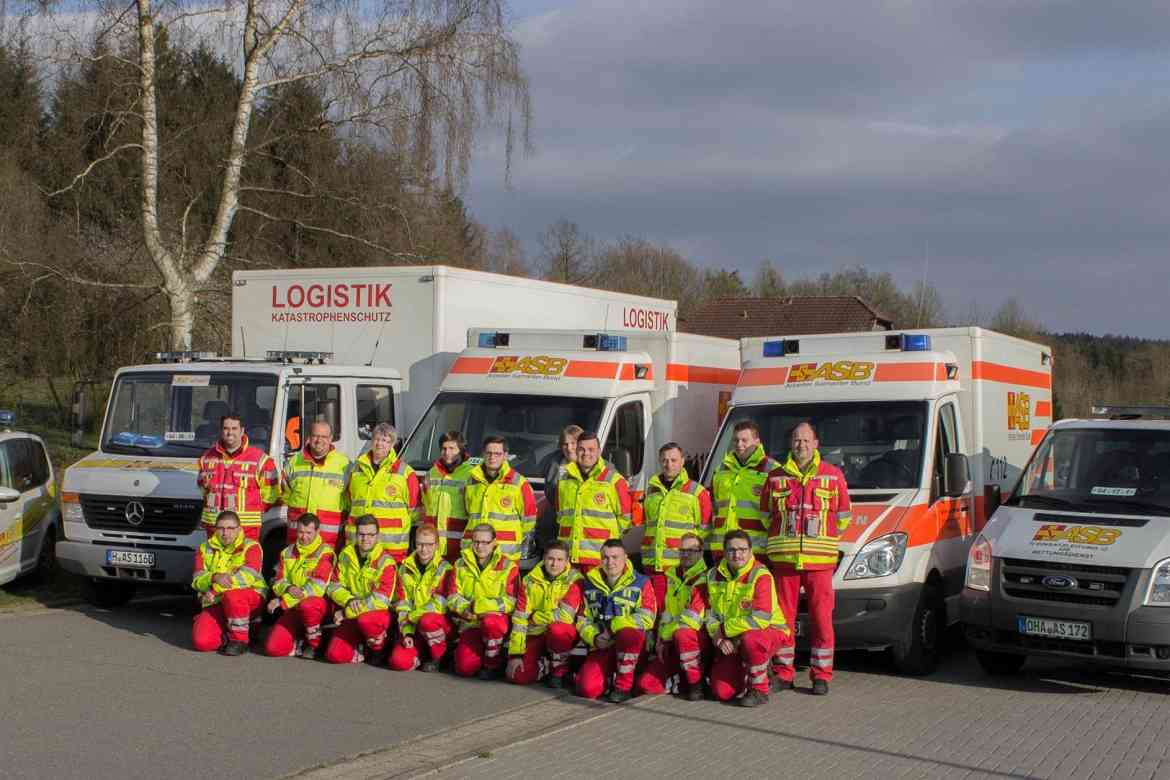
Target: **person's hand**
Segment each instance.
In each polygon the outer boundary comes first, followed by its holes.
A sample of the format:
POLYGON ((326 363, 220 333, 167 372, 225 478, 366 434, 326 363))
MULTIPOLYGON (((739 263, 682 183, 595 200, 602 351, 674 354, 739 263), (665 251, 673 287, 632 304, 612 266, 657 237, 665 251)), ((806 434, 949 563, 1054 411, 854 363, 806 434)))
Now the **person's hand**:
POLYGON ((522 657, 513 657, 508 660, 506 668, 506 677, 509 679, 513 679, 518 673, 522 673, 524 669, 524 662, 522 657))
POLYGON ((346 606, 346 611, 354 611, 356 612, 360 605, 359 600, 355 598, 349 601, 346 606))
POLYGON ((303 589, 297 586, 290 586, 286 592, 293 598, 299 600, 304 598, 305 596, 303 589))
POLYGON ((613 643, 613 637, 607 629, 597 636, 595 640, 595 647, 598 649, 608 649, 613 643))
POLYGON ((232 579, 231 575, 224 573, 219 573, 212 576, 212 582, 222 587, 229 587, 232 583, 232 579))
POLYGON ((344 610, 339 609, 334 612, 334 623, 339 626, 343 622, 344 616, 344 610))
POLYGON ((735 643, 731 640, 724 637, 717 642, 717 646, 721 653, 725 655, 733 655, 737 650, 735 643))
POLYGON ((279 598, 273 598, 268 602, 267 606, 267 610, 270 614, 275 612, 279 607, 281 602, 279 598))
POLYGON ((414 643, 413 636, 410 635, 402 636, 401 643, 403 647, 409 649, 414 647, 414 643))

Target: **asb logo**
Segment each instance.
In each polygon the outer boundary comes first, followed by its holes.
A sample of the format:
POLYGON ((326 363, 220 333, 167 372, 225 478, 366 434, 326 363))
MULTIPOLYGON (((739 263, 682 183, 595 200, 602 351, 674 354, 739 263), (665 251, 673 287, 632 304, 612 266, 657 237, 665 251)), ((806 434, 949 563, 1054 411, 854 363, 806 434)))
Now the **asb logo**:
POLYGON ((558 376, 563 373, 568 363, 567 359, 542 355, 532 356, 499 356, 495 358, 489 370, 489 374, 500 375, 509 375, 520 374, 534 376, 558 376))
POLYGON ((595 504, 599 507, 604 507, 606 503, 606 499, 604 495, 600 493, 593 495, 593 500, 595 504))
POLYGON ((840 360, 833 362, 799 364, 791 367, 787 381, 787 384, 817 382, 867 382, 872 381, 875 366, 873 362, 845 360, 840 360))
POLYGON ((1029 394, 1021 392, 1009 391, 1007 395, 1007 414, 1008 430, 1014 430, 1025 431, 1030 430, 1031 403, 1029 394))
POLYGON ((396 499, 398 496, 398 491, 395 485, 392 484, 387 486, 385 491, 388 498, 392 499, 396 499))
POLYGON ((1047 524, 1040 527, 1034 535, 1032 542, 1062 542, 1075 544, 1096 545, 1104 546, 1111 545, 1123 534, 1119 529, 1090 526, 1055 524, 1047 524))
POLYGON ((509 509, 512 505, 512 498, 508 496, 504 496, 499 499, 499 506, 504 509, 509 509))

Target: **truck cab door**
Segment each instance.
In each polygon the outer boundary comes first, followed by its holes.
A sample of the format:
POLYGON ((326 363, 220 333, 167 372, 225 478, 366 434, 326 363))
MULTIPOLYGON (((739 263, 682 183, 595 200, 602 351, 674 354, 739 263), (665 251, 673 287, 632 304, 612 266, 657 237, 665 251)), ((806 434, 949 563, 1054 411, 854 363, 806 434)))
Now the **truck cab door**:
POLYGON ((943 576, 945 597, 949 600, 955 599, 961 590, 967 553, 974 532, 970 480, 948 490, 947 465, 949 456, 964 453, 957 401, 952 396, 940 402, 936 408, 935 431, 935 442, 930 471, 930 512, 936 532, 933 558, 943 576), (962 492, 954 496, 956 490, 962 492))
POLYGON ((10 451, 6 443, 0 446, 0 487, 5 489, 4 500, 0 500, 0 585, 8 582, 20 575, 22 536, 23 497, 15 487, 12 475, 10 451), (17 494, 14 500, 12 494, 9 490, 17 494))
POLYGON ((645 485, 646 443, 649 439, 651 422, 649 394, 641 393, 620 399, 615 403, 602 450, 602 457, 613 466, 626 478, 631 491, 642 491, 645 485))
POLYGON ((309 427, 314 420, 323 419, 329 422, 333 428, 334 445, 340 449, 344 447, 342 437, 346 420, 342 408, 342 388, 337 379, 327 378, 297 378, 288 380, 284 386, 284 396, 282 426, 273 438, 281 444, 279 448, 274 447, 273 452, 281 453, 280 461, 285 468, 292 456, 306 445, 309 427))

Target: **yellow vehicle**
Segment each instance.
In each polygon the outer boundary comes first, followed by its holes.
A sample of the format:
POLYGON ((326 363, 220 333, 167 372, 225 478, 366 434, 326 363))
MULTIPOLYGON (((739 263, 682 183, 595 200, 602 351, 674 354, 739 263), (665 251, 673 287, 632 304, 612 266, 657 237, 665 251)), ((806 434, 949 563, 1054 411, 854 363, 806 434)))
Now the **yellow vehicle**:
POLYGON ((6 429, 14 423, 14 414, 0 410, 0 586, 22 575, 53 564, 54 544, 59 518, 52 468, 43 442, 38 436, 6 429))

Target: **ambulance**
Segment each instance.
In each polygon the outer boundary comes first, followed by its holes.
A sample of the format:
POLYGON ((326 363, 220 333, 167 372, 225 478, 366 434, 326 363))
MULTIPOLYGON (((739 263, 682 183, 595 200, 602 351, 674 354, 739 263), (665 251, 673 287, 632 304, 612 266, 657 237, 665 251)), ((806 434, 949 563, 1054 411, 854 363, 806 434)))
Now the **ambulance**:
POLYGON ((1064 419, 1051 427, 1011 492, 970 548, 962 600, 962 617, 966 635, 982 667, 992 675, 1018 672, 1030 655, 1088 662, 1119 669, 1170 671, 1170 408, 1102 406, 1094 408, 1095 419, 1064 419))
MULTIPOLYGON (((942 632, 959 618, 959 602, 968 550, 1000 495, 1016 478, 1051 419, 1051 352, 1047 347, 980 328, 964 327, 746 339, 742 341, 743 367, 728 413, 708 462, 704 482, 729 449, 735 422, 751 419, 759 426, 764 448, 777 459, 786 459, 790 430, 801 421, 811 421, 818 431, 821 457, 844 470, 852 506, 852 523, 842 535, 834 581, 836 600, 834 619, 837 647, 888 650, 897 669, 906 674, 928 674, 936 666, 942 632)), ((797 635, 808 633, 803 604, 797 622, 797 635)))
MULTIPOLYGON (((691 463, 702 460, 721 418, 721 403, 731 393, 739 374, 739 342, 732 340, 675 332, 660 333, 573 331, 565 330, 475 329, 470 332, 466 349, 457 357, 437 396, 411 435, 403 455, 416 470, 426 469, 438 456, 439 438, 446 430, 462 430, 473 451, 486 436, 502 436, 507 440, 511 464, 530 480, 544 507, 543 482, 550 464, 560 456, 558 444, 560 431, 572 423, 599 434, 603 458, 627 478, 631 492, 640 493, 658 470, 657 448, 670 441, 678 442, 691 463)), ((641 546, 640 528, 625 539, 631 552, 641 546)))

